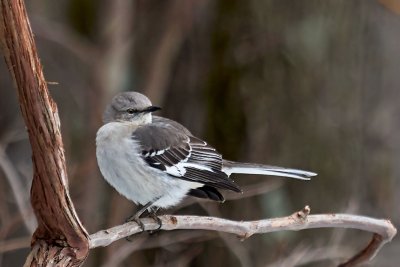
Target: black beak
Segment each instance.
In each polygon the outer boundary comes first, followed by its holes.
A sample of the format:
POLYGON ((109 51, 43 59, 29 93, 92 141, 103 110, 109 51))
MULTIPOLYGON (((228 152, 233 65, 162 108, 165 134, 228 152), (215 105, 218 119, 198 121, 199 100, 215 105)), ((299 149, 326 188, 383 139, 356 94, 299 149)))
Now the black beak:
POLYGON ((143 110, 145 112, 154 112, 158 110, 161 110, 161 108, 156 106, 151 106, 143 110))

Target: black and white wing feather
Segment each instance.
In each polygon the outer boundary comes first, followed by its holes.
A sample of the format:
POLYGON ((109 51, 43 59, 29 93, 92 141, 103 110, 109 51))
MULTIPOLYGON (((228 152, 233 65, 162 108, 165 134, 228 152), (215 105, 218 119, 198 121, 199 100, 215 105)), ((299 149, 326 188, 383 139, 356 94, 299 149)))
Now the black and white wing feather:
POLYGON ((141 156, 150 166, 165 172, 173 177, 203 184, 206 186, 241 192, 240 188, 230 179, 226 173, 222 171, 222 156, 212 147, 205 142, 195 137, 191 136, 189 131, 183 129, 179 129, 170 123, 156 122, 139 127, 133 134, 133 138, 140 143, 142 149, 141 156))

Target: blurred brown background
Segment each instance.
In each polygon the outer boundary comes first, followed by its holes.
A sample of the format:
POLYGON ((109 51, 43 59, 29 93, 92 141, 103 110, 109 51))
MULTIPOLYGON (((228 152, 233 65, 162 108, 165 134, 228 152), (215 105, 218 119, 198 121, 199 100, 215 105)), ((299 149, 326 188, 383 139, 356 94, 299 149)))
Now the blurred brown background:
MULTIPOLYGON (((387 0, 327 0, 323 1, 261 0, 240 1, 236 0, 136 0, 84 0, 58 1, 27 1, 29 15, 47 80, 51 83, 49 88, 59 107, 68 165, 70 189, 78 214, 90 233, 119 224, 135 211, 135 206, 116 193, 101 177, 95 159, 95 134, 101 123, 101 114, 105 105, 116 92, 133 89, 145 93, 155 104, 163 107, 161 114, 183 123, 196 135, 207 140, 229 159, 265 163, 315 171, 320 175, 308 182, 272 177, 237 176, 235 180, 250 193, 222 204, 208 202, 191 202, 164 213, 211 215, 238 220, 249 220, 288 215, 309 203, 312 213, 345 212, 392 219, 395 225, 399 226, 400 180, 400 138, 400 2, 387 0)), ((366 232, 322 229, 296 232, 285 232, 254 236, 243 242, 231 235, 197 231, 162 232, 151 236, 145 233, 137 236, 131 244, 123 239, 106 248, 93 250, 84 266, 298 266, 331 266, 360 249, 370 237, 366 232)), ((21 266, 27 254, 30 236, 36 225, 29 204, 29 186, 32 174, 29 144, 9 74, 2 59, 0 68, 0 266, 21 266)), ((371 266, 396 266, 400 260, 400 239, 396 238, 379 253, 371 266)))

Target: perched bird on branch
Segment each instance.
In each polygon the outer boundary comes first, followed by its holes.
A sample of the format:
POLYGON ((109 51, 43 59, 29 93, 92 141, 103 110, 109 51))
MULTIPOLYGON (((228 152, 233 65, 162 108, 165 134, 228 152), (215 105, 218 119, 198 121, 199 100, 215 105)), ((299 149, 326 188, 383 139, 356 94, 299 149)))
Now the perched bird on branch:
POLYGON ((98 130, 96 140, 96 154, 99 167, 102 174, 107 181, 111 185, 121 194, 132 201, 143 206, 130 220, 134 220, 144 228, 139 218, 146 210, 156 219, 155 212, 160 208, 166 208, 176 205, 186 196, 191 196, 223 202, 224 198, 218 189, 224 189, 241 192, 240 188, 229 176, 234 173, 282 176, 305 180, 309 180, 315 173, 306 171, 259 164, 235 162, 223 159, 222 155, 204 141, 192 135, 190 131, 177 122, 166 118, 151 115, 160 108, 152 105, 151 101, 144 95, 136 92, 124 92, 116 95, 106 109, 103 116, 104 125, 98 130))

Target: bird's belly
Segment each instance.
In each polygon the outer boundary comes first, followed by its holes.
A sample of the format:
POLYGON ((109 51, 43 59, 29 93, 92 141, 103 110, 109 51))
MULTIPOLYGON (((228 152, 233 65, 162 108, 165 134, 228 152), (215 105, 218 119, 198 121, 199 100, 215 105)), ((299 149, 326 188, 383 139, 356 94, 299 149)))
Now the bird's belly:
POLYGON ((114 187, 118 192, 134 202, 143 205, 155 201, 154 206, 165 208, 175 205, 180 202, 190 189, 199 187, 199 183, 194 183, 175 178, 157 169, 149 167, 137 154, 131 153, 139 150, 136 143, 130 139, 125 139, 118 142, 110 142, 110 139, 105 145, 98 141, 96 153, 99 167, 102 174, 108 183, 114 187))

